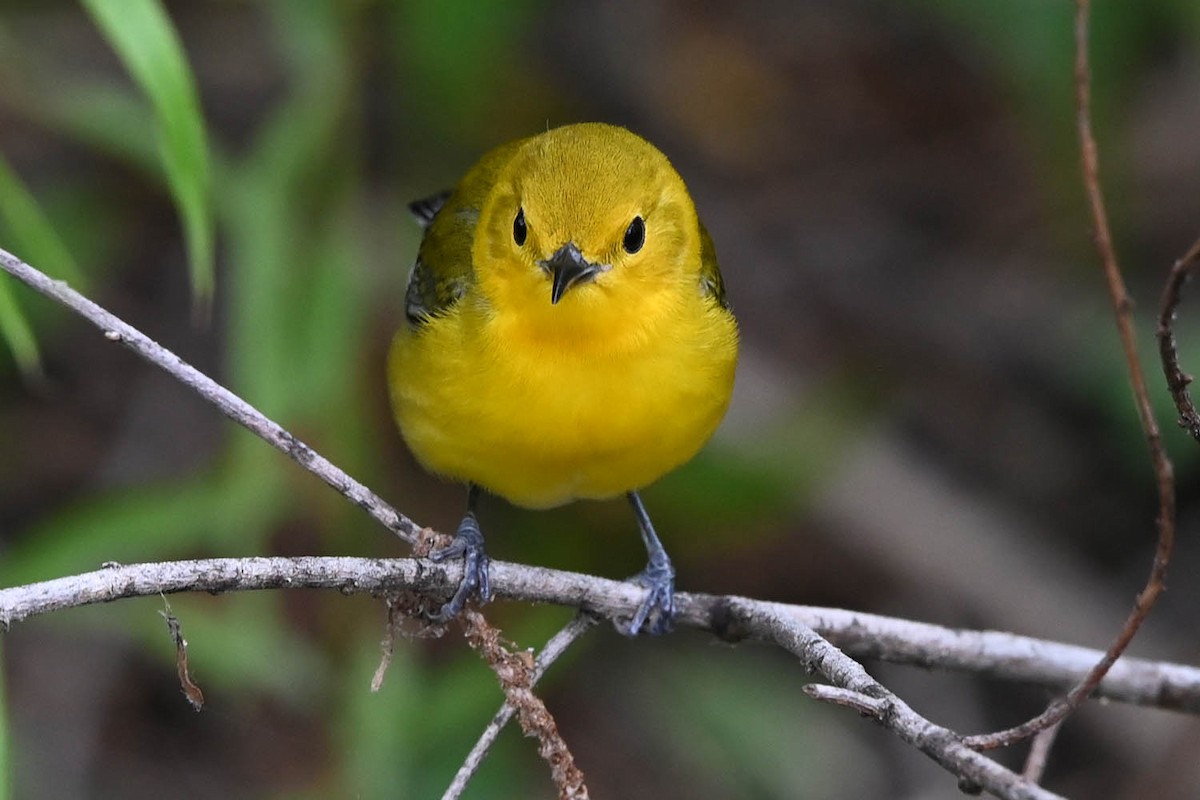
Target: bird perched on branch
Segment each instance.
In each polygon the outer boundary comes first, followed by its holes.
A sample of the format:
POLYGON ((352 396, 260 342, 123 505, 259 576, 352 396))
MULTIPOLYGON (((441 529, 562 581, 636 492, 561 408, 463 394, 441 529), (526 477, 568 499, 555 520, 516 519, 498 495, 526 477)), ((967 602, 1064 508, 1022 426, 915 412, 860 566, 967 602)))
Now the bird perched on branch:
POLYGON ((440 621, 454 617, 472 596, 489 600, 488 561, 475 511, 481 488, 526 508, 549 508, 575 500, 629 497, 650 561, 634 579, 648 591, 634 617, 620 627, 626 634, 669 631, 675 614, 673 569, 637 491, 691 458, 713 433, 729 405, 737 356, 737 326, 727 304, 713 244, 678 173, 659 150, 627 129, 591 122, 561 127, 498 147, 482 157, 453 190, 410 205, 425 231, 406 292, 406 323, 395 336, 389 355, 389 387, 396 420, 409 449, 428 471, 468 484, 467 512, 450 545, 430 555, 436 561, 463 557, 465 575, 453 598, 430 617, 440 621))

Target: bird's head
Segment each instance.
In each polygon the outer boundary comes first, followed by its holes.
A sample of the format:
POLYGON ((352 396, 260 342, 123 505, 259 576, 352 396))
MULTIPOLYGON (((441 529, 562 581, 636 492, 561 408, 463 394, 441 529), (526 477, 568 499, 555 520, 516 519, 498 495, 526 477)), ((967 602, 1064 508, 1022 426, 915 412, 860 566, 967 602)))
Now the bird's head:
POLYGON ((617 337, 646 331, 696 282, 700 264, 700 235, 696 211, 682 179, 660 151, 632 132, 610 125, 591 123, 557 128, 524 141, 501 169, 493 188, 481 210, 473 252, 477 280, 497 315, 510 315, 535 336, 617 337))

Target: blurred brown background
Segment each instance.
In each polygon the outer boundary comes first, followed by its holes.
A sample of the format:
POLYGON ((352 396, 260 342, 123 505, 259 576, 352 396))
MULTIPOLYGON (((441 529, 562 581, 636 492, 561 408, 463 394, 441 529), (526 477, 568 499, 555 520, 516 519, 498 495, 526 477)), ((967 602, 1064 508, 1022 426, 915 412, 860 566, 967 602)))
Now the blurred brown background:
MULTIPOLYGON (((665 150, 687 180, 714 239, 745 342, 734 404, 722 431, 698 459, 644 493, 685 589, 845 607, 959 626, 1003 629, 1096 647, 1108 644, 1150 567, 1155 507, 1152 479, 1085 214, 1074 135, 1071 4, 1044 0, 923 0, 919 2, 341 3, 167 3, 197 82, 212 151, 217 254, 212 323, 194 325, 183 234, 161 174, 146 105, 91 18, 72 2, 8 2, 0 11, 0 148, 78 265, 87 294, 254 403, 421 523, 449 529, 462 514, 462 490, 425 476, 404 450, 388 412, 382 365, 418 236, 404 203, 449 186, 487 147, 569 121, 602 120, 630 126, 665 150)), ((24 622, 3 637, 12 797, 437 797, 501 699, 488 670, 457 638, 404 642, 381 694, 368 693, 385 615, 370 599, 294 592, 240 597, 173 597, 209 707, 196 716, 181 698, 158 599, 131 601, 24 622)), ((403 555, 403 548, 337 495, 93 329, 19 287, 12 292, 38 338, 43 376, 26 375, 0 350, 0 580, 9 585, 94 569, 100 562, 262 554, 403 555)), ((803 699, 801 667, 764 647, 723 647, 694 632, 630 642, 602 629, 550 673, 543 691, 597 798, 951 798, 959 794, 946 773, 872 724, 803 699)), ((1106 192, 1180 492, 1180 543, 1168 592, 1133 650, 1138 656, 1197 661, 1196 445, 1175 429, 1153 350, 1153 317, 1166 271, 1200 231, 1200 6, 1189 0, 1095 4, 1096 123, 1106 192)), ((1194 798, 1200 788, 1200 722, 1176 714, 1093 705, 1066 724, 1050 762, 1047 786, 1073 798, 1194 798)), ((617 576, 636 572, 644 558, 623 502, 528 513, 489 499, 482 510, 494 557, 617 576)), ((1013 724, 1042 708, 1045 690, 871 663, 869 669, 929 718, 966 733, 1013 724)), ((550 797, 550 785, 530 743, 508 730, 467 798, 550 797)), ((569 612, 495 604, 488 613, 522 646, 540 645, 569 612)), ((1196 302, 1185 300, 1180 331, 1185 364, 1200 364, 1196 302)))

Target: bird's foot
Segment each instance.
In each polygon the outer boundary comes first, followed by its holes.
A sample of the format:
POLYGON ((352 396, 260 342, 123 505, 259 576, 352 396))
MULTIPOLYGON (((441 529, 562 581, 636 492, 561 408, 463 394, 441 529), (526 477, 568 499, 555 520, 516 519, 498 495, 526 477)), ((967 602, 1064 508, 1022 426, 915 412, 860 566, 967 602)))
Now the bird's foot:
POLYGON ((652 560, 643 571, 630 579, 647 590, 646 596, 628 623, 616 623, 617 631, 631 637, 643 632, 652 635, 660 635, 668 633, 672 630, 677 612, 674 596, 674 584, 675 572, 669 560, 657 561, 652 560))
POLYGON ((453 540, 448 546, 430 553, 429 558, 436 563, 455 558, 462 558, 464 570, 463 577, 453 597, 437 611, 428 615, 430 622, 445 623, 459 614, 473 596, 486 604, 492 597, 489 576, 490 559, 485 552, 483 535, 474 513, 468 512, 460 524, 453 540))

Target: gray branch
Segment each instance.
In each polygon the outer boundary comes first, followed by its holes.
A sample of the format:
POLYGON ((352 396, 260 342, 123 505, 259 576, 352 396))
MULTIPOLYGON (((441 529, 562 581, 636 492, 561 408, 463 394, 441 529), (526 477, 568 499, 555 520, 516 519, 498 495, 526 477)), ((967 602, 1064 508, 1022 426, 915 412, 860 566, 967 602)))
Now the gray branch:
MULTIPOLYGON (((920 716, 903 701, 872 678, 860 664, 847 656, 794 616, 783 613, 767 604, 735 600, 730 611, 746 629, 796 655, 810 672, 816 672, 843 690, 863 695, 858 708, 960 778, 960 787, 967 791, 985 790, 997 796, 1014 800, 1052 800, 1059 797, 965 745, 959 735, 920 716)), ((841 704, 849 702, 843 697, 831 701, 841 704)))
MULTIPOLYGON (((993 678, 1059 688, 1074 684, 1095 662, 1101 651, 1001 632, 964 630, 845 610, 764 602, 745 598, 679 592, 679 625, 712 632, 723 639, 765 638, 761 629, 745 629, 739 609, 753 609, 759 613, 788 618, 813 630, 855 658, 974 673, 993 678)), ((341 557, 262 558, 212 559, 109 566, 93 572, 0 590, 0 630, 33 616, 126 598, 192 591, 215 593, 271 589, 334 589, 346 594, 381 594, 408 589, 435 601, 450 596, 462 576, 460 563, 435 564, 421 559, 372 559, 341 557)), ((575 608, 609 618, 629 617, 640 603, 644 591, 635 584, 565 571, 494 561, 491 576, 496 598, 524 602, 548 603, 575 608)), ((1200 669, 1191 666, 1126 657, 1119 660, 1097 690, 1097 696, 1136 705, 1200 713, 1200 669)))

